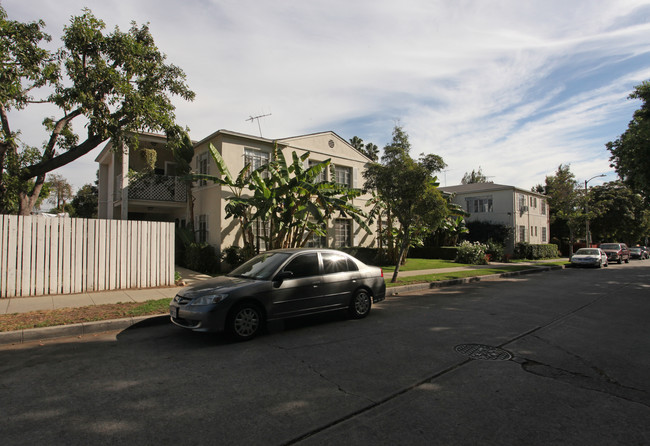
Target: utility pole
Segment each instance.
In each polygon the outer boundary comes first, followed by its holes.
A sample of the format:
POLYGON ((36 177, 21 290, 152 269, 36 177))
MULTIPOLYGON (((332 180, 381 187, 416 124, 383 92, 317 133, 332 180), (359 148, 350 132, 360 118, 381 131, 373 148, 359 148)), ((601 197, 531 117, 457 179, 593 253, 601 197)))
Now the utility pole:
POLYGON ((588 212, 588 182, 595 178, 604 177, 607 175, 601 174, 593 177, 587 180, 585 180, 585 207, 586 229, 586 235, 585 239, 586 243, 586 247, 589 248, 590 246, 589 219, 588 212))

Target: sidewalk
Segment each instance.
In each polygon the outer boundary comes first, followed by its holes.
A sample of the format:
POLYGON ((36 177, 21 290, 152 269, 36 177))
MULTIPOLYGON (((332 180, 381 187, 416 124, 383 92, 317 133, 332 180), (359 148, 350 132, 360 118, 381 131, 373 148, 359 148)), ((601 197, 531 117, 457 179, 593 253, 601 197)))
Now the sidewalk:
MULTIPOLYGON (((72 308, 105 304, 131 302, 142 302, 166 298, 173 298, 182 287, 172 287, 141 289, 131 289, 61 295, 51 295, 31 297, 14 297, 0 300, 0 314, 24 313, 33 311, 50 310, 64 308, 72 308)), ((179 267, 175 267, 175 271, 179 272, 184 281, 189 285, 201 280, 207 279, 211 276, 192 271, 179 267)))

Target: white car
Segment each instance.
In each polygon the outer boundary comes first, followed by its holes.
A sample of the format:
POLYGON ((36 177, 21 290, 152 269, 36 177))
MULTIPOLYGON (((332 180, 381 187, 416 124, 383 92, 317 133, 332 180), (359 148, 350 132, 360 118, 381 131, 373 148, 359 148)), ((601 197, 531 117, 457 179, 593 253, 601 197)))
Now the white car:
POLYGON ((603 266, 608 267, 608 262, 607 255, 602 249, 598 248, 580 248, 571 258, 571 266, 591 266, 599 268, 603 266))

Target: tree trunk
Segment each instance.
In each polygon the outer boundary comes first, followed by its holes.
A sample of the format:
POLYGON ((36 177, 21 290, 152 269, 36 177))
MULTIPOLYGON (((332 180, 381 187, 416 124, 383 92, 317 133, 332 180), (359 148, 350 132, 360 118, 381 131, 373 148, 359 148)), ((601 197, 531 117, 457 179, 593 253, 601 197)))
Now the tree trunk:
POLYGON ((19 195, 19 206, 18 215, 25 216, 31 215, 33 209, 39 196, 45 180, 45 176, 44 174, 37 177, 34 187, 31 193, 21 192, 19 195))
POLYGON ((408 247, 410 243, 408 232, 410 228, 406 227, 404 230, 404 235, 397 260, 394 272, 390 283, 396 283, 399 271, 399 270, 408 247))

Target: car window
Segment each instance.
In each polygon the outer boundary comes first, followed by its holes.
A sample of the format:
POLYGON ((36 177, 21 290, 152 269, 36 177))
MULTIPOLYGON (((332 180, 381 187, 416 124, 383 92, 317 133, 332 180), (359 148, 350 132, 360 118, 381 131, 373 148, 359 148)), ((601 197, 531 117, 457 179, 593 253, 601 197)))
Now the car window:
POLYGON ((324 274, 329 274, 341 272, 353 271, 357 271, 358 269, 357 265, 350 259, 347 256, 340 254, 328 252, 321 253, 323 261, 324 274))
POLYGON ((299 255, 293 259, 284 267, 283 271, 289 271, 293 273, 293 278, 297 278, 313 276, 319 274, 319 262, 317 253, 310 253, 308 254, 299 255))
POLYGON ((271 276, 289 256, 289 254, 283 253, 265 253, 257 256, 238 267, 228 274, 228 276, 239 277, 244 277, 254 279, 268 280, 271 276))

